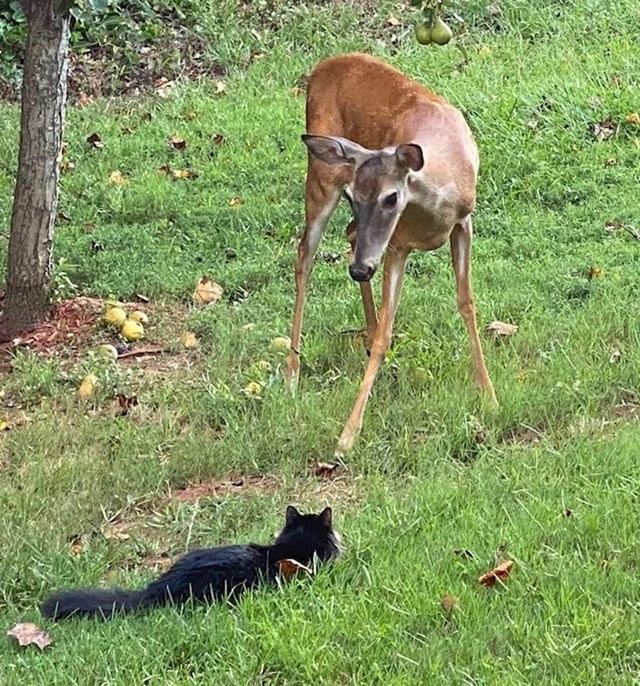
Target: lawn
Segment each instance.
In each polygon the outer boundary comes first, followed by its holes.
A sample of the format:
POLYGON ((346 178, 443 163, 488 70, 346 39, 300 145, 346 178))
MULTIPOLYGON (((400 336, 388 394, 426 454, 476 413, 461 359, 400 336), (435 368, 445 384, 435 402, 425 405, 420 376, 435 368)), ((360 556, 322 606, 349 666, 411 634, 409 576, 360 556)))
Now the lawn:
MULTIPOLYGON (((179 82, 154 96, 101 99, 69 108, 56 250, 56 294, 128 301, 143 293, 151 320, 145 345, 163 347, 166 353, 109 364, 88 353, 47 356, 21 350, 0 375, 0 487, 0 627, 38 621, 55 641, 43 652, 0 639, 2 684, 149 684, 501 684, 640 684, 640 544, 638 538, 640 411, 640 205, 639 201, 640 127, 626 117, 640 109, 637 45, 640 11, 635 1, 504 0, 497 15, 481 0, 458 3, 467 28, 452 20, 469 60, 452 44, 442 48, 419 46, 409 32, 420 11, 388 2, 257 3, 243 18, 230 0, 202 5, 198 22, 212 59, 228 67, 222 76, 179 82), (283 391, 283 355, 268 346, 274 337, 288 335, 293 304, 295 245, 303 217, 304 99, 299 79, 322 57, 354 49, 373 52, 445 96, 465 113, 477 137, 482 159, 472 265, 480 325, 496 320, 519 325, 518 334, 498 341, 482 338, 501 409, 490 414, 472 384, 468 338, 456 308, 448 250, 411 256, 391 351, 373 390, 361 437, 336 475, 319 478, 313 465, 332 460, 333 447, 356 396, 367 358, 358 331, 364 325, 358 288, 348 277, 344 233, 348 210, 340 208, 320 249, 307 301, 301 383, 295 398, 283 391), (174 608, 103 622, 43 622, 37 608, 48 592, 63 585, 144 585, 169 560, 197 546, 271 539, 290 502, 309 512, 330 503, 346 546, 343 558, 311 580, 253 593, 236 606, 174 608), (205 307, 192 304, 193 285, 206 274, 225 289, 221 301, 205 307), (477 578, 504 558, 516 561, 509 581, 487 590, 477 578), (88 371, 100 379, 95 402, 79 402, 76 387, 88 371), (117 393, 140 401, 127 415, 118 411, 117 393), (184 330, 197 334, 199 347, 186 350, 179 341, 184 330), (177 180, 158 169, 165 165, 194 174, 177 180), (166 145, 173 133, 188 142, 182 151, 166 145), (251 380, 263 385, 259 398, 244 391, 251 380), (95 132, 105 145, 95 150, 85 140, 95 132), (444 596, 456 597, 450 612, 441 606, 444 596)), ((18 109, 0 106, 0 263, 4 269, 17 145, 18 109)), ((90 343, 106 337, 97 328, 90 343)))

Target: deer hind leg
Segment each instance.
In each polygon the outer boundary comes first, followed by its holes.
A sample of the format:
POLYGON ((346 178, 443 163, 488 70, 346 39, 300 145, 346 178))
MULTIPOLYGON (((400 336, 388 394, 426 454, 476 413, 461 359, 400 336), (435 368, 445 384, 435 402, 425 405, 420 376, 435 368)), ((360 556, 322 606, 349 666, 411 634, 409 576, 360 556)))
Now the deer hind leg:
POLYGON ((389 246, 385 260, 382 290, 382 302, 368 365, 363 379, 355 405, 339 439, 336 449, 336 456, 343 457, 352 447, 354 442, 361 430, 365 410, 371 390, 379 369, 389 349, 395 316, 399 302, 408 250, 396 248, 389 246))
POLYGON ((306 217, 305 228, 298 247, 298 255, 295 271, 296 293, 291 336, 291 345, 285 371, 285 385, 288 390, 295 391, 299 375, 300 359, 300 343, 307 284, 313 265, 314 257, 323 233, 339 201, 342 187, 335 175, 320 170, 317 163, 310 160, 308 169, 305 192, 305 213, 306 217))
POLYGON ((498 406, 494 389, 488 373, 477 329, 476 314, 472 287, 470 270, 472 235, 473 235, 471 217, 469 216, 455 226, 450 237, 452 261, 457 287, 457 304, 459 312, 465 323, 471 343, 475 380, 477 384, 485 393, 490 403, 494 407, 498 406))
MULTIPOLYGON (((359 282, 364 311, 367 333, 367 352, 370 354, 378 322, 378 320, 371 282, 359 282)), ((355 248, 356 233, 355 230, 355 221, 352 220, 347 227, 347 239, 351 245, 353 251, 355 248)))

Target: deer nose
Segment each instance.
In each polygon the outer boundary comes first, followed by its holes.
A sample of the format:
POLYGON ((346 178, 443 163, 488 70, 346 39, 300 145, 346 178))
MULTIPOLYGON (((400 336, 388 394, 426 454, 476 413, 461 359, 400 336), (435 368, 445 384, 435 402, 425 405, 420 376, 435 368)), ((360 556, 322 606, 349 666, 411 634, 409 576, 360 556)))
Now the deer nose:
POLYGON ((367 265, 363 265, 352 263, 349 267, 349 272, 352 279, 358 282, 365 282, 370 280, 374 274, 376 270, 376 266, 367 265))

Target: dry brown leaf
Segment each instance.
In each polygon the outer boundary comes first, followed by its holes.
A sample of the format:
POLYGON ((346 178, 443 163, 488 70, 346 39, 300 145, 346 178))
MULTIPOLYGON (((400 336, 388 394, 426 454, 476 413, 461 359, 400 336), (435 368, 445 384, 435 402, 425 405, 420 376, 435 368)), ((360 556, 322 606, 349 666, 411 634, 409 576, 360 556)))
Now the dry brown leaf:
POLYGON ((384 25, 387 27, 394 27, 402 25, 402 22, 396 17, 392 15, 391 15, 386 18, 384 25))
POLYGON ((199 343, 198 339, 195 333, 188 331, 184 331, 181 335, 180 339, 183 346, 188 349, 192 349, 197 347, 199 343))
POLYGON ((633 112, 626 116, 625 119, 626 122, 633 125, 640 125, 640 116, 637 112, 633 112))
POLYGON ((130 180, 118 170, 116 170, 109 175, 108 179, 109 183, 120 186, 129 184, 130 180))
POLYGON ((296 86, 290 90, 291 94, 295 97, 298 97, 304 93, 303 89, 298 86, 296 86))
POLYGON ((205 276, 197 281, 193 296, 194 303, 206 303, 217 302, 223 296, 223 290, 221 286, 213 281, 208 277, 205 276))
POLYGON ((234 197, 229 200, 229 206, 234 207, 242 205, 244 202, 242 198, 238 197, 234 197))
POLYGON ((458 604, 458 600, 454 595, 447 594, 442 597, 440 601, 442 608, 447 615, 451 615, 458 604))
POLYGON ((87 141, 93 149, 103 149, 105 145, 98 133, 92 133, 87 139, 87 141))
POLYGON ((225 142, 225 137, 221 134, 216 134, 212 139, 214 144, 217 145, 221 145, 225 142))
POLYGON ((289 579, 303 573, 313 577, 313 571, 308 567, 300 563, 293 559, 282 559, 277 562, 279 572, 282 578, 289 579))
POLYGON ((70 551, 72 555, 77 556, 81 555, 84 551, 84 550, 83 546, 79 543, 75 543, 70 546, 70 551))
POLYGON ((224 81, 218 80, 215 85, 216 89, 216 93, 220 94, 223 93, 226 89, 226 84, 224 81))
POLYGON ((618 348, 614 348, 616 349, 613 349, 610 355, 609 360, 610 363, 617 363, 622 357, 622 353, 618 348))
POLYGON ((337 469, 339 465, 337 464, 321 462, 317 462, 315 468, 315 476, 321 478, 328 478, 334 476, 337 469))
POLYGON ((177 133, 172 134, 167 140, 167 144, 171 147, 175 149, 180 151, 184 150, 187 146, 187 142, 185 139, 178 136, 177 133))
POLYGON ((617 132, 618 124, 610 117, 604 120, 593 124, 593 135, 598 142, 602 142, 607 140, 613 136, 617 132))
POLYGON ((6 632, 8 636, 15 638, 20 646, 36 645, 42 650, 53 643, 51 636, 45 631, 41 629, 36 625, 32 623, 21 623, 16 625, 11 629, 6 632))
POLYGON ((496 320, 494 320, 485 327, 485 331, 496 338, 500 336, 509 337, 517 333, 519 328, 518 325, 510 324, 496 320))
POLYGON ((136 395, 130 396, 126 396, 125 394, 119 393, 116 397, 120 409, 116 416, 127 416, 131 410, 135 407, 139 405, 139 401, 136 395))
POLYGON ((509 578, 511 570, 515 564, 513 560, 507 560, 498 565, 493 569, 480 576, 478 580, 480 584, 486 587, 490 587, 494 585, 498 582, 504 583, 509 578))
POLYGON ((603 269, 599 267, 591 266, 586 277, 590 280, 603 278, 604 274, 603 269))

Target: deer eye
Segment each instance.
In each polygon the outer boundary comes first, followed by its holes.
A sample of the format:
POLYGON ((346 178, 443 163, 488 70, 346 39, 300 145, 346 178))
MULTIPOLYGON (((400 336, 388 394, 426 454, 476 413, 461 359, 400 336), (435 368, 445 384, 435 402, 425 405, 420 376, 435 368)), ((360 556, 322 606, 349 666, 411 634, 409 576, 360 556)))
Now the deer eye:
POLYGON ((392 192, 383 199, 382 203, 384 208, 388 209, 392 209, 397 205, 398 199, 398 192, 392 192))

